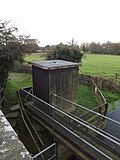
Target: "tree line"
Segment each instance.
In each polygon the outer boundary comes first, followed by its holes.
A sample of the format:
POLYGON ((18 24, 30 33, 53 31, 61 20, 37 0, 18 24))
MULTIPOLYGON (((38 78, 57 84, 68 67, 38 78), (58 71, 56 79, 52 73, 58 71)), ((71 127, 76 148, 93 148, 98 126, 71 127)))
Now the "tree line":
POLYGON ((120 42, 118 43, 113 43, 108 41, 107 43, 101 43, 103 44, 99 43, 94 43, 96 42, 88 43, 82 43, 80 47, 82 51, 95 54, 105 54, 116 55, 120 55, 120 42))

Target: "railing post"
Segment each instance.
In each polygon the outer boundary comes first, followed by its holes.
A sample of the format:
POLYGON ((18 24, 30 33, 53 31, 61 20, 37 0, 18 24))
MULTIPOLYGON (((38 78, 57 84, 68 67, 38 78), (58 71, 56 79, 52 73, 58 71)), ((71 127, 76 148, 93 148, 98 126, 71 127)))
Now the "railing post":
POLYGON ((56 140, 55 142, 54 150, 55 156, 55 160, 57 160, 58 154, 57 155, 58 148, 58 144, 56 140))
POLYGON ((108 107, 108 103, 105 104, 105 109, 104 116, 108 115, 107 114, 108 107))

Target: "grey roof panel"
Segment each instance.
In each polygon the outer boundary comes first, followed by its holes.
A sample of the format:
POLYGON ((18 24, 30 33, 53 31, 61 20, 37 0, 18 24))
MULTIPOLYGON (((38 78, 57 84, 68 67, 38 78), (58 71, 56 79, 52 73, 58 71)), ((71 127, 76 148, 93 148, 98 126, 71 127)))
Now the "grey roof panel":
POLYGON ((75 67, 79 67, 79 65, 81 64, 72 62, 60 60, 47 60, 45 61, 38 61, 30 62, 30 64, 32 64, 34 66, 47 70, 51 70, 65 68, 75 67))

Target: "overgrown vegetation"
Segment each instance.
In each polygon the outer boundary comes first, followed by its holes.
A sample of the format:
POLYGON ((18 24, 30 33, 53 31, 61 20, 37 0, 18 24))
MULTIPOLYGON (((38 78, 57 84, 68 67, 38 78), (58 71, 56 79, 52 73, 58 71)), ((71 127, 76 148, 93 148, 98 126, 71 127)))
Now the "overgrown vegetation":
POLYGON ((65 60, 73 62, 81 62, 81 60, 83 56, 83 52, 81 52, 79 47, 74 41, 73 39, 69 44, 70 45, 65 45, 61 44, 51 47, 51 48, 47 56, 47 59, 51 60, 54 59, 52 60, 56 59, 65 60))
POLYGON ((4 23, 1 19, 0 21, 0 87, 5 85, 8 75, 8 73, 13 66, 15 61, 17 60, 21 62, 22 62, 22 57, 23 53, 27 52, 29 53, 35 51, 38 47, 37 40, 35 39, 30 39, 29 36, 19 35, 18 33, 18 29, 12 25, 10 21, 5 21, 4 23))
POLYGON ((102 90, 102 92, 104 95, 109 105, 109 106, 108 110, 111 111, 115 109, 116 109, 116 107, 119 100, 120 102, 120 92, 112 93, 107 90, 102 90))

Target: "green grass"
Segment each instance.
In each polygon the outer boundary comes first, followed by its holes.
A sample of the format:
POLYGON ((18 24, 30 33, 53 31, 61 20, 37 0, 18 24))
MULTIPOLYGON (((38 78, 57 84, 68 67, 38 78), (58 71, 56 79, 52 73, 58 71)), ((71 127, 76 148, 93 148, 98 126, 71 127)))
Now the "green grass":
POLYGON ((12 106, 18 103, 18 99, 16 93, 16 91, 24 87, 27 87, 32 85, 32 79, 30 74, 20 73, 10 73, 8 82, 7 82, 5 90, 5 108, 3 108, 3 112, 5 113, 9 111, 11 106, 12 106))
POLYGON ((80 85, 78 85, 77 98, 77 103, 86 107, 90 109, 94 108, 98 105, 94 94, 92 91, 92 88, 88 86, 78 84, 80 85))
POLYGON ((46 58, 46 53, 34 53, 30 54, 26 54, 23 58, 25 62, 38 61, 47 59, 46 58))
MULTIPOLYGON (((78 86, 77 95, 77 103, 80 105, 90 109, 96 108, 98 106, 97 101, 91 87, 89 86, 87 86, 79 84, 78 86)), ((79 116, 87 112, 86 110, 81 108, 81 107, 76 106, 76 109, 73 113, 74 115, 79 116)))
POLYGON ((110 79, 112 78, 113 79, 115 78, 115 74, 118 73, 120 74, 120 56, 108 55, 91 54, 85 54, 87 55, 83 58, 82 62, 82 66, 80 68, 80 73, 86 74, 94 76, 99 76, 104 77, 110 79))
MULTIPOLYGON (((87 108, 92 109, 98 106, 99 106, 99 103, 98 105, 97 100, 94 93, 93 92, 91 87, 90 86, 82 85, 79 84, 78 86, 77 97, 77 103, 87 108)), ((117 104, 120 99, 120 92, 113 93, 107 90, 101 90, 105 98, 108 103, 108 111, 112 111, 116 109, 117 104)), ((79 115, 81 112, 81 114, 85 112, 85 110, 81 109, 77 107, 77 108, 74 114, 77 115, 79 115)))

